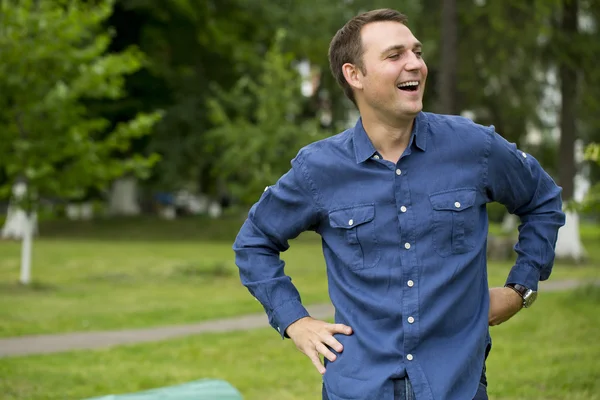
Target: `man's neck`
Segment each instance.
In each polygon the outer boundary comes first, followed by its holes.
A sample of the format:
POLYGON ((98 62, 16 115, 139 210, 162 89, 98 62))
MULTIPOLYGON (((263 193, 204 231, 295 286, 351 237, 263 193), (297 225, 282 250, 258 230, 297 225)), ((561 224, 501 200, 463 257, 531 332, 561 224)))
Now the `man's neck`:
POLYGON ((384 159, 395 163, 399 160, 409 143, 415 119, 414 117, 403 119, 396 119, 392 121, 385 121, 378 117, 366 115, 362 115, 362 123, 364 128, 374 147, 384 159))

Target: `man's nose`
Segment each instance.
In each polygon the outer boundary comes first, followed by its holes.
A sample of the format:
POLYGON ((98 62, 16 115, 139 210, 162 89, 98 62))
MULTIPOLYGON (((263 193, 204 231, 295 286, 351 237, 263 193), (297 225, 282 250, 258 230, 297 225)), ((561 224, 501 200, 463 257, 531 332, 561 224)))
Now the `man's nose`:
POLYGON ((405 66, 406 69, 410 71, 413 70, 420 70, 424 63, 423 59, 419 57, 416 54, 412 53, 409 55, 410 59, 408 61, 405 66))

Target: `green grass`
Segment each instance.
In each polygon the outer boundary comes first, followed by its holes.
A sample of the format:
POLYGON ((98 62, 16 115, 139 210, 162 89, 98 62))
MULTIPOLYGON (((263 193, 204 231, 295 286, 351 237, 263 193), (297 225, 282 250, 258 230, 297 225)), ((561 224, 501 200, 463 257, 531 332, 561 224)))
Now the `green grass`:
MULTIPOLYGON (((44 237, 34 242, 33 271, 34 285, 23 287, 17 283, 20 261, 20 243, 0 242, 0 337, 34 334, 144 327, 194 322, 255 312, 263 312, 262 308, 240 283, 230 244, 241 221, 230 218, 222 221, 191 219, 170 222, 142 219, 128 219, 117 221, 97 221, 93 223, 73 223, 54 221, 40 226, 44 237)), ((306 234, 297 239, 283 256, 287 263, 286 270, 299 289, 305 305, 328 301, 325 267, 317 235, 306 234)), ((555 265, 552 280, 572 278, 600 278, 600 229, 586 227, 584 241, 592 257, 584 266, 555 265)), ((491 262, 489 266, 490 284, 495 286, 503 283, 510 269, 511 263, 491 262)))
MULTIPOLYGON (((253 331, 224 334, 208 334, 150 344, 128 346, 96 351, 83 351, 42 356, 33 356, 0 360, 0 392, 5 400, 22 399, 71 400, 113 393, 127 393, 204 378, 216 378, 228 380, 243 393, 245 400, 303 400, 320 398, 320 377, 305 356, 298 352, 289 340, 281 341, 272 329, 261 329, 253 331)), ((521 312, 506 324, 492 328, 494 345, 488 364, 489 391, 491 400, 560 400, 600 400, 600 343, 597 339, 600 335, 600 288, 586 288, 572 292, 548 293, 540 298, 533 308, 521 312)))
MULTIPOLYGON (((35 245, 33 274, 37 283, 30 288, 14 283, 18 276, 19 248, 17 244, 4 243, 0 245, 0 336, 12 336, 28 334, 107 329, 118 329, 193 322, 254 312, 264 312, 260 306, 240 283, 230 243, 192 242, 164 242, 142 243, 38 240, 35 245)), ((309 304, 324 300, 327 293, 322 262, 314 244, 297 243, 287 257, 296 282, 303 290, 303 297, 309 304)))

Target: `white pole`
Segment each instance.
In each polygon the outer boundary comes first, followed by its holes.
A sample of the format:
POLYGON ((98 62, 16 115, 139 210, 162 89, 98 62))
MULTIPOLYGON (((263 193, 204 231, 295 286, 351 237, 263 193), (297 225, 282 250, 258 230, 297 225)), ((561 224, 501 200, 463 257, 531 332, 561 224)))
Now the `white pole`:
POLYGON ((33 213, 25 213, 24 222, 24 230, 22 239, 21 258, 21 269, 20 282, 25 285, 29 284, 31 280, 31 255, 32 251, 33 219, 33 213))

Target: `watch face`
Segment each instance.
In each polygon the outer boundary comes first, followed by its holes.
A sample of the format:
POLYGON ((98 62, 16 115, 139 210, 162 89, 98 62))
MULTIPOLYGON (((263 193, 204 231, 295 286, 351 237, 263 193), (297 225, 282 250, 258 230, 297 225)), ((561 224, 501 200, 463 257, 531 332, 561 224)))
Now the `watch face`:
POLYGON ((523 306, 526 308, 531 306, 535 301, 537 297, 537 292, 532 290, 527 290, 527 291, 523 297, 523 306))

